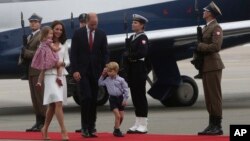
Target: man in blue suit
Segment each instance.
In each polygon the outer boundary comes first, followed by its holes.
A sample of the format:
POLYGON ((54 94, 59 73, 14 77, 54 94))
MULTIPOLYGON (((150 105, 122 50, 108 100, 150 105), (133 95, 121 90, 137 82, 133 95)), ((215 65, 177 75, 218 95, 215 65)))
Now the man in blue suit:
POLYGON ((81 28, 76 31, 75 32, 72 39, 71 50, 71 65, 74 79, 79 83, 80 87, 80 92, 81 114, 82 137, 97 137, 95 134, 96 110, 96 106, 98 90, 98 80, 105 65, 108 61, 107 40, 106 34, 102 30, 97 29, 98 21, 98 16, 94 13, 89 13, 87 19, 87 23, 86 27, 81 28))

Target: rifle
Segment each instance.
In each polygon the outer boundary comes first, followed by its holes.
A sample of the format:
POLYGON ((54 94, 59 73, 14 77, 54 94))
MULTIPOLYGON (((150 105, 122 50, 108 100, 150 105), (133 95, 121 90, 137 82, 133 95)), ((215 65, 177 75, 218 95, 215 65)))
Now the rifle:
POLYGON ((124 16, 124 29, 126 34, 125 43, 125 47, 129 49, 129 53, 131 50, 129 46, 128 30, 128 26, 127 13, 125 13, 124 16))
MULTIPOLYGON (((204 59, 204 55, 200 52, 199 53, 196 49, 194 52, 193 59, 191 62, 194 66, 199 72, 200 73, 193 77, 196 78, 202 78, 201 71, 202 73, 202 68, 204 59)), ((197 29, 197 46, 198 44, 198 43, 202 42, 202 28, 200 26, 200 15, 198 5, 198 0, 195 0, 195 9, 197 16, 197 26, 198 24, 197 29)))
POLYGON ((126 35, 125 40, 125 49, 122 55, 122 57, 120 61, 121 62, 120 65, 121 63, 120 75, 127 80, 128 64, 129 55, 131 51, 131 49, 128 36, 128 24, 127 17, 127 13, 124 13, 124 30, 126 35))
POLYGON ((73 13, 71 11, 71 24, 72 36, 74 33, 74 24, 73 13))
POLYGON ((25 30, 25 26, 23 17, 23 13, 21 11, 21 25, 23 32, 22 40, 23 42, 23 46, 20 53, 18 61, 18 65, 22 66, 23 74, 21 77, 22 80, 28 80, 28 71, 30 60, 26 59, 25 59, 24 55, 24 51, 27 49, 27 45, 28 41, 27 40, 27 36, 25 30))
POLYGON ((22 40, 23 46, 21 50, 18 62, 19 65, 25 65, 26 61, 24 57, 24 51, 27 47, 27 43, 28 41, 27 40, 27 36, 25 30, 25 26, 23 16, 23 12, 21 12, 21 26, 23 31, 22 40))
POLYGON ((127 17, 127 13, 125 13, 124 16, 124 28, 126 35, 126 39, 128 39, 128 24, 127 17))
POLYGON ((202 42, 202 28, 200 26, 200 15, 198 5, 198 0, 195 0, 195 9, 197 16, 197 26, 198 24, 197 29, 197 39, 198 43, 201 42, 202 42))
POLYGON ((25 27, 23 26, 25 26, 23 17, 23 13, 21 11, 21 25, 23 32, 23 47, 27 47, 27 36, 25 31, 25 27))

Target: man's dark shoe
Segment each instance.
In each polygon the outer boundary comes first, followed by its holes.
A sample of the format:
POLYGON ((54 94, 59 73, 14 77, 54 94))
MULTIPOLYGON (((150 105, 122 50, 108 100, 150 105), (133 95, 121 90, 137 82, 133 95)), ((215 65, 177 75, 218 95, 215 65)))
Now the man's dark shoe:
MULTIPOLYGON (((82 131, 82 129, 76 129, 75 132, 77 133, 81 133, 82 131)), ((92 133, 96 133, 98 131, 95 129, 96 128, 92 129, 91 130, 92 133)))
POLYGON ((75 132, 77 133, 81 133, 82 131, 82 129, 76 129, 75 132))
POLYGON ((114 136, 119 137, 124 137, 124 136, 120 130, 119 127, 118 129, 114 129, 113 134, 114 136))
POLYGON ((41 128, 39 130, 38 125, 36 122, 31 128, 26 129, 26 132, 40 132, 41 128))
POLYGON ((43 127, 45 125, 42 123, 38 124, 37 123, 37 128, 40 132, 43 127))
POLYGON ((96 133, 97 131, 97 129, 95 128, 93 128, 89 130, 93 133, 96 133))
POLYGON ((90 137, 94 138, 98 137, 96 134, 96 129, 95 128, 92 128, 88 129, 88 130, 90 137))
POLYGON ((82 136, 86 138, 90 138, 90 135, 88 130, 87 129, 83 129, 81 133, 82 136))
POLYGON ((95 138, 98 137, 95 132, 89 132, 89 134, 91 138, 95 138))

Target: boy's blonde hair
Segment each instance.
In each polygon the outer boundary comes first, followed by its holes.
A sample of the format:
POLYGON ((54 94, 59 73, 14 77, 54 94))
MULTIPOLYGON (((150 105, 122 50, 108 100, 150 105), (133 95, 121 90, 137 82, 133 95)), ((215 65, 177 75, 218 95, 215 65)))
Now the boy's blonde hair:
POLYGON ((52 30, 53 31, 51 27, 49 26, 44 26, 41 30, 41 31, 40 41, 43 41, 48 35, 50 30, 52 30))
POLYGON ((115 70, 117 73, 119 71, 119 67, 118 63, 114 62, 110 62, 105 66, 110 70, 115 70))

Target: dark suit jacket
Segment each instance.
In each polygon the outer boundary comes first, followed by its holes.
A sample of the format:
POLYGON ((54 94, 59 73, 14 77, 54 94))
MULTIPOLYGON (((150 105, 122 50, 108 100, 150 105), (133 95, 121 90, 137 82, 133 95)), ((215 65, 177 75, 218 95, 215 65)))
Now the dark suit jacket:
POLYGON ((221 51, 221 47, 223 40, 223 31, 215 19, 213 22, 212 22, 207 26, 203 28, 203 35, 202 42, 198 44, 198 51, 205 53, 203 67, 203 72, 207 72, 212 71, 219 70, 224 68, 224 65, 219 54, 220 49, 221 51))
POLYGON ((79 72, 82 74, 80 75, 85 75, 90 72, 87 71, 92 71, 96 78, 98 79, 104 67, 108 60, 107 42, 107 38, 105 33, 102 31, 98 29, 95 30, 94 40, 92 49, 90 49, 88 41, 87 29, 85 26, 84 28, 78 29, 74 34, 72 39, 71 48, 71 58, 70 56, 71 62, 72 72, 79 72))

